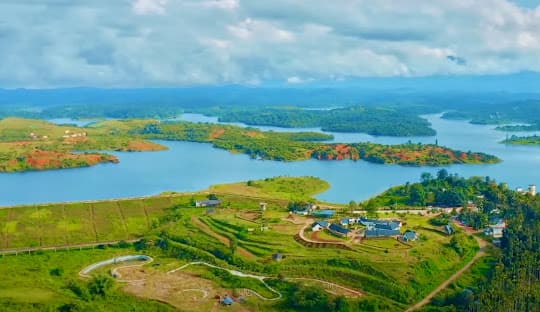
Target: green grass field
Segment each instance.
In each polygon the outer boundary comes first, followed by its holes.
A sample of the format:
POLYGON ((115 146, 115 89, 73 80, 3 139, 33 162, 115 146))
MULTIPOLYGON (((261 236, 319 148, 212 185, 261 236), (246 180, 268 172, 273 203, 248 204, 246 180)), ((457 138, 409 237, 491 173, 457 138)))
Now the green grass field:
MULTIPOLYGON (((326 183, 311 177, 297 178, 279 177, 258 181, 216 186, 200 193, 186 194, 169 194, 141 199, 15 207, 0 210, 1 248, 39 247, 145 238, 148 251, 161 262, 176 259, 181 262, 200 260, 243 271, 272 276, 313 278, 327 281, 362 291, 368 296, 357 300, 375 300, 398 311, 419 300, 470 260, 478 248, 476 241, 463 233, 459 232, 465 254, 459 255, 450 245, 450 238, 429 224, 429 217, 414 215, 398 215, 384 214, 384 218, 398 218, 406 224, 402 230, 409 229, 417 231, 421 239, 406 245, 399 243, 394 238, 366 240, 361 243, 346 242, 350 249, 308 247, 296 241, 294 237, 309 219, 297 216, 294 224, 290 221, 287 206, 290 199, 312 195, 328 187, 326 183), (194 200, 204 199, 210 193, 216 193, 223 202, 222 207, 211 210, 193 207, 194 200), (272 255, 277 252, 282 253, 285 258, 279 262, 272 260, 272 255), (294 187, 295 191, 288 195, 283 195, 283 187, 294 187), (260 212, 261 197, 268 204, 265 213, 260 212), (194 218, 205 225, 205 230, 193 222, 194 218)), ((0 311, 5 301, 10 309, 13 302, 32 304, 34 299, 48 305, 60 303, 70 293, 60 289, 65 281, 48 284, 53 277, 43 277, 43 282, 36 283, 37 296, 27 300, 21 293, 29 286, 33 270, 41 274, 55 266, 61 266, 67 277, 77 279, 75 272, 96 259, 119 254, 122 249, 107 249, 8 256, 2 259, 1 268, 22 266, 10 278, 0 283, 0 289, 10 289, 0 293, 0 311), (34 269, 21 268, 27 265, 34 269)), ((211 270, 203 274, 210 280, 220 280, 211 270)), ((233 279, 220 287, 231 287, 237 282, 233 279)), ((324 238, 338 240, 329 233, 324 238)), ((348 208, 343 208, 341 215, 347 215, 348 208)), ((114 292, 117 296, 129 296, 114 292)))

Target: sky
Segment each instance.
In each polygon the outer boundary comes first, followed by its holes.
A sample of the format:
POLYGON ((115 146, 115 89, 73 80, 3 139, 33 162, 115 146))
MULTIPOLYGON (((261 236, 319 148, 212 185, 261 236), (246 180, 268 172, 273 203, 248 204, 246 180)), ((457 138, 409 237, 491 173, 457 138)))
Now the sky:
POLYGON ((41 88, 80 86, 113 87, 145 87, 232 84, 258 85, 277 81, 296 85, 316 81, 341 81, 358 77, 408 77, 442 75, 500 75, 524 71, 540 71, 540 0, 399 0, 309 0, 40 0, 0 0, 0 88, 28 87, 41 88))

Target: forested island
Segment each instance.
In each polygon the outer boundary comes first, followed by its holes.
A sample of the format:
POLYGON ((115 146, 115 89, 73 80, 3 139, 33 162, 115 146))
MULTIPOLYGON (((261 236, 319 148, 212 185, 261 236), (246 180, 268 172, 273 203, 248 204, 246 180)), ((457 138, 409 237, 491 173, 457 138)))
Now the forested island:
POLYGON ((495 163, 500 161, 497 157, 481 153, 456 151, 442 146, 409 143, 398 145, 385 145, 370 143, 355 143, 349 144, 325 143, 333 138, 331 135, 313 132, 273 132, 227 125, 149 120, 107 120, 83 127, 53 124, 40 120, 9 118, 0 121, 0 171, 4 172, 82 167, 104 162, 117 162, 118 158, 97 151, 159 151, 167 148, 150 140, 168 140, 210 143, 215 147, 234 152, 247 154, 256 159, 283 161, 295 161, 311 159, 326 160, 364 160, 376 163, 421 166, 432 166, 454 164, 476 164, 495 163))
POLYGON ((526 145, 540 145, 540 136, 535 135, 529 136, 516 136, 514 135, 509 138, 503 141, 503 143, 507 144, 526 145))
POLYGON ((414 107, 401 108, 396 106, 352 106, 327 110, 314 110, 295 107, 265 108, 250 109, 229 107, 225 108, 212 108, 197 111, 204 113, 218 116, 221 122, 240 122, 250 125, 260 125, 293 128, 307 128, 320 127, 323 131, 336 132, 350 132, 365 133, 378 136, 433 136, 437 133, 430 126, 428 121, 418 116, 418 112, 425 112, 426 108, 421 109, 414 107))

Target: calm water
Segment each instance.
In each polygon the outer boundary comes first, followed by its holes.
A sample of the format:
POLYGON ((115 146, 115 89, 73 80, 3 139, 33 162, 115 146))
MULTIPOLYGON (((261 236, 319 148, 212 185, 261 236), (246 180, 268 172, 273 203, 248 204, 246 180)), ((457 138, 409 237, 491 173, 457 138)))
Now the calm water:
MULTIPOLYGON (((322 200, 345 203, 351 200, 362 200, 383 191, 390 186, 419 180, 420 173, 428 171, 434 173, 441 168, 423 167, 407 167, 373 164, 362 161, 338 161, 330 162, 311 160, 291 163, 252 160, 246 155, 232 154, 226 151, 212 148, 209 144, 183 142, 160 142, 170 147, 169 151, 138 153, 112 153, 120 157, 121 163, 101 165, 89 168, 36 172, 0 174, 0 205, 25 204, 115 198, 157 194, 164 191, 193 191, 203 189, 212 184, 257 179, 279 175, 308 175, 320 177, 330 182, 332 186, 330 190, 318 196, 322 200)), ((426 116, 438 133, 437 137, 439 144, 463 150, 481 151, 496 155, 505 161, 499 165, 455 165, 446 168, 451 172, 466 176, 481 175, 508 182, 511 187, 525 187, 531 183, 540 183, 540 147, 524 146, 507 146, 497 143, 506 137, 504 133, 493 130, 493 126, 472 125, 465 122, 441 120, 437 115, 426 116)), ((402 143, 410 139, 414 142, 433 143, 436 137, 401 138, 389 137, 378 137, 362 134, 333 133, 336 141, 347 142, 368 141, 393 144, 402 143)), ((186 114, 180 119, 204 122, 216 122, 215 118, 186 114)), ((273 127, 258 127, 265 130, 282 131, 292 130, 273 127)), ((297 131, 306 129, 291 129, 297 131)))

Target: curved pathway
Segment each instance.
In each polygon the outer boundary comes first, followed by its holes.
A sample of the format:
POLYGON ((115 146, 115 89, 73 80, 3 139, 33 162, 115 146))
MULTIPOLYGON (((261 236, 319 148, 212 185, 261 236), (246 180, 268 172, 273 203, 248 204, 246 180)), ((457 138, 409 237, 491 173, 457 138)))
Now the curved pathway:
MULTIPOLYGON (((114 274, 116 269, 130 267, 139 267, 147 264, 153 262, 154 259, 152 257, 144 255, 127 255, 113 258, 95 263, 88 266, 79 272, 80 277, 90 278, 90 273, 96 269, 100 268, 107 265, 116 264, 123 262, 132 261, 142 261, 141 264, 130 265, 116 268, 111 271, 112 274, 114 274)), ((123 280, 118 280, 121 281, 123 280)))
POLYGON ((414 311, 430 303, 433 298, 441 291, 447 287, 455 281, 473 265, 477 260, 486 255, 486 251, 487 242, 479 237, 473 236, 477 241, 480 248, 474 257, 462 268, 451 276, 429 294, 423 299, 406 310, 406 312, 414 311))
POLYGON ((171 274, 178 271, 182 270, 192 265, 204 265, 212 268, 226 271, 235 276, 247 278, 253 278, 258 280, 269 290, 278 296, 274 298, 266 298, 256 292, 252 290, 248 290, 263 300, 270 301, 278 300, 282 298, 282 294, 268 285, 264 280, 271 277, 265 276, 256 275, 240 272, 240 271, 224 268, 209 263, 203 262, 192 262, 170 271, 166 274, 171 274))

